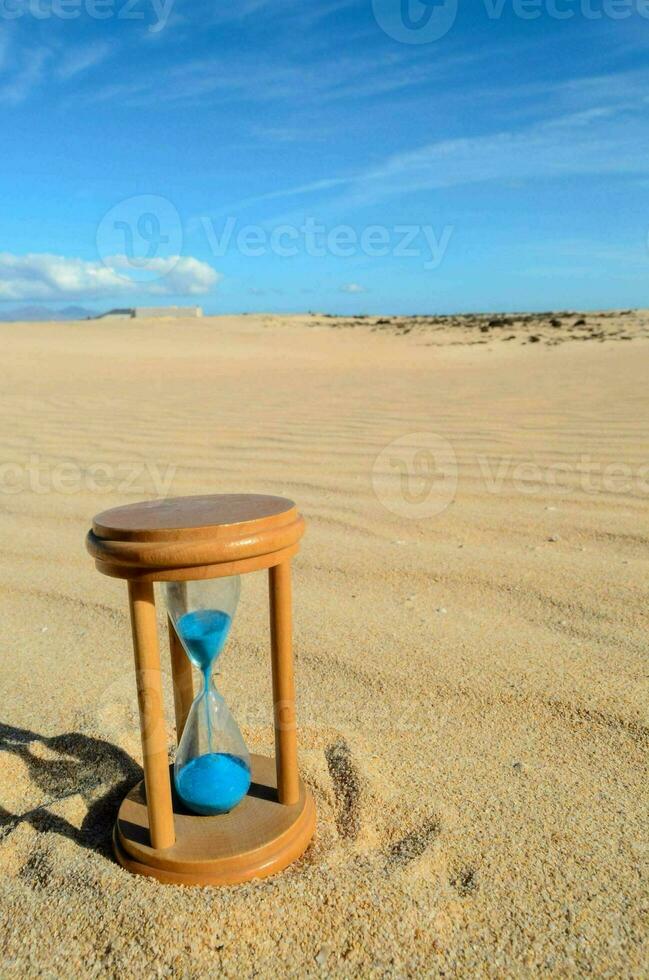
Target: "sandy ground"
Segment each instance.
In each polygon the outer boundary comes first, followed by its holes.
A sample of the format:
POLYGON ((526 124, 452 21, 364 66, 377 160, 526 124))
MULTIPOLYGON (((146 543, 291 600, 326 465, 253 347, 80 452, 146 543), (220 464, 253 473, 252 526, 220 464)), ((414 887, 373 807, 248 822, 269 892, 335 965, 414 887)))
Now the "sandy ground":
MULTIPOLYGON (((646 945, 647 773, 647 607, 649 462, 648 315, 588 318, 585 330, 576 313, 560 324, 386 323, 267 317, 218 318, 195 322, 109 322, 0 326, 3 365, 0 459, 1 667, 0 812, 0 974, 5 978, 32 976, 461 976, 642 976, 649 967, 646 945), (146 497, 235 490, 280 493, 297 500, 310 525, 294 570, 301 769, 317 800, 317 838, 301 861, 274 879, 230 889, 174 888, 131 876, 112 862, 108 843, 117 800, 138 777, 140 758, 124 585, 97 574, 82 541, 93 514, 108 506, 146 497)), ((223 657, 221 685, 253 750, 272 750, 265 582, 248 575, 231 641, 223 657)))

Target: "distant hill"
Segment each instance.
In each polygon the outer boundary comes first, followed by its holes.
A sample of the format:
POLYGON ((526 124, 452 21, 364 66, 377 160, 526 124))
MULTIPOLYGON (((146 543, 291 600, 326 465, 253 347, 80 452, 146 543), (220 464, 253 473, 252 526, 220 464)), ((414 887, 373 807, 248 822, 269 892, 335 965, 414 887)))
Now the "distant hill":
POLYGON ((29 305, 5 311, 0 311, 0 321, 5 322, 27 321, 34 322, 81 320, 96 317, 96 311, 73 305, 58 310, 54 310, 48 307, 36 305, 29 305))

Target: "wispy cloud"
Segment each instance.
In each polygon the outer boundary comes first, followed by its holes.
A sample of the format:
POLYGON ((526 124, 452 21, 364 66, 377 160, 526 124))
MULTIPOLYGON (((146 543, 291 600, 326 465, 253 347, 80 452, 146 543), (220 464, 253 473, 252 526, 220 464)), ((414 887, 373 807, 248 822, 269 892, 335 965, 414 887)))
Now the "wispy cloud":
POLYGON ((15 32, 11 35, 0 28, 0 104, 15 106, 26 102, 38 92, 45 82, 59 81, 64 82, 92 69, 106 59, 114 50, 115 46, 103 41, 76 46, 65 45, 55 38, 50 39, 48 44, 36 45, 27 43, 25 37, 15 32))
POLYGON ((110 55, 112 48, 108 43, 95 43, 69 49, 59 62, 56 71, 59 78, 67 80, 76 76, 96 66, 105 60, 110 55))
POLYGON ((603 276, 647 281, 649 274, 649 240, 639 240, 633 243, 611 244, 603 245, 600 241, 583 238, 561 240, 544 243, 529 243, 524 250, 525 256, 535 256, 535 262, 532 267, 521 270, 520 274, 532 276, 539 275, 551 269, 554 276, 568 276, 577 269, 583 274, 595 279, 603 276))
POLYGON ((83 299, 128 295, 135 293, 152 296, 179 295, 193 296, 206 294, 215 288, 222 276, 210 266, 192 257, 172 257, 147 260, 146 271, 152 281, 141 281, 142 266, 135 267, 125 255, 116 255, 101 262, 44 253, 20 256, 0 252, 0 300, 38 300, 83 299))
MULTIPOLYGON (((300 143, 304 141, 305 137, 304 128, 297 126, 286 126, 254 125, 251 129, 251 135, 265 141, 276 143, 300 143)), ((314 140, 320 142, 325 140, 329 135, 333 135, 334 130, 328 130, 320 129, 317 133, 309 132, 309 140, 314 140)))
MULTIPOLYGON (((258 105, 262 103, 295 104, 296 93, 300 93, 300 106, 331 105, 344 101, 364 101, 411 88, 419 91, 424 82, 442 78, 444 73, 485 55, 480 54, 432 61, 417 53, 395 52, 349 54, 325 59, 305 59, 303 51, 294 59, 269 55, 254 57, 244 52, 218 58, 192 58, 164 67, 166 105, 171 106, 217 104, 243 104, 258 105)), ((128 102, 132 107, 141 108, 159 104, 159 76, 154 69, 128 81, 130 91, 128 102)), ((88 91, 85 97, 88 102, 105 101, 113 85, 88 91)))
MULTIPOLYGON (((649 158, 646 151, 649 129, 642 99, 634 98, 628 87, 620 87, 620 76, 611 76, 609 87, 613 97, 608 104, 579 107, 517 128, 458 138, 437 140, 414 149, 390 155, 375 165, 347 175, 337 175, 251 197, 232 207, 246 207, 265 201, 322 197, 323 192, 339 192, 338 203, 348 207, 372 203, 393 196, 472 183, 582 175, 614 174, 641 177, 649 175, 649 158)), ((590 98, 601 98, 605 83, 603 79, 587 80, 585 90, 590 98)), ((572 94, 577 88, 576 81, 571 80, 563 86, 564 93, 572 94)), ((649 71, 644 80, 649 83, 649 71)))
POLYGON ((45 67, 50 55, 50 51, 42 47, 20 52, 16 59, 17 65, 10 65, 11 73, 6 68, 4 74, 9 76, 7 81, 0 82, 0 102, 9 105, 18 105, 25 101, 40 84, 43 80, 45 67))
POLYGON ((8 61, 9 45, 9 37, 6 31, 0 29, 0 72, 3 71, 8 61))
POLYGON ((238 22, 257 15, 263 11, 265 16, 281 10, 282 6, 286 6, 286 0, 225 0, 218 4, 210 4, 210 24, 222 24, 230 22, 238 22))
POLYGON ((393 155, 377 167, 366 171, 348 182, 355 203, 378 200, 400 193, 443 188, 473 183, 518 179, 551 178, 575 175, 632 174, 649 174, 649 160, 646 153, 646 123, 627 120, 614 126, 608 114, 591 118, 588 122, 581 116, 580 121, 555 119, 518 130, 435 142, 413 151, 393 155), (595 124, 606 118, 605 127, 595 124))
POLYGON ((295 28, 311 25, 358 4, 358 0, 330 0, 326 2, 302 4, 296 4, 294 0, 220 0, 219 4, 209 0, 201 2, 197 0, 182 0, 183 6, 176 0, 176 7, 180 15, 187 19, 191 15, 198 18, 207 27, 222 26, 249 22, 258 17, 263 18, 263 24, 287 18, 295 28))

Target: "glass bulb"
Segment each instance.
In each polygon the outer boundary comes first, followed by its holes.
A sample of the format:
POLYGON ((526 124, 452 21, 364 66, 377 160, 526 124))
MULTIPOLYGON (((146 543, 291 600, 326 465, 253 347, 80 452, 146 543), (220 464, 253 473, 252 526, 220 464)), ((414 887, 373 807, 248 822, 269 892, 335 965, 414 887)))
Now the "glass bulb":
POLYGON ((238 576, 193 582, 171 582, 166 584, 167 606, 172 623, 191 662, 202 674, 202 686, 191 707, 178 748, 174 768, 175 791, 189 810, 202 815, 226 813, 235 807, 247 793, 251 782, 249 754, 240 731, 225 701, 216 688, 212 676, 213 667, 227 640, 240 595, 240 580, 238 576))

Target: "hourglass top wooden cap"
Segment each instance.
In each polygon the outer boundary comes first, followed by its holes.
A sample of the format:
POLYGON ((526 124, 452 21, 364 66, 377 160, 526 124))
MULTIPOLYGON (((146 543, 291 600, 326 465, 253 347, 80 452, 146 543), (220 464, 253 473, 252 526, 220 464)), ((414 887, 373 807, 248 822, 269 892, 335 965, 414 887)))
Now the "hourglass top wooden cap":
POLYGON ((285 560, 295 553, 304 530, 304 520, 291 500, 277 496, 250 494, 216 494, 145 501, 106 510, 95 517, 86 544, 99 570, 114 577, 152 581, 217 577, 270 567, 285 560))

